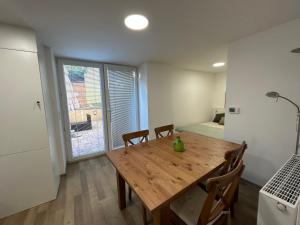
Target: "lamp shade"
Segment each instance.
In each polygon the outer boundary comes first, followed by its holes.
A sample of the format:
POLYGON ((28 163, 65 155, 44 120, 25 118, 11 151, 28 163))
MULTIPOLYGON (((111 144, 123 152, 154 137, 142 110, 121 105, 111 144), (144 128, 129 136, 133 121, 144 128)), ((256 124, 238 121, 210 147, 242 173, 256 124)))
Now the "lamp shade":
POLYGON ((292 53, 300 53, 300 48, 296 48, 296 49, 291 50, 292 53))
POLYGON ((278 92, 272 91, 268 92, 266 94, 267 97, 274 98, 278 98, 280 96, 278 92))

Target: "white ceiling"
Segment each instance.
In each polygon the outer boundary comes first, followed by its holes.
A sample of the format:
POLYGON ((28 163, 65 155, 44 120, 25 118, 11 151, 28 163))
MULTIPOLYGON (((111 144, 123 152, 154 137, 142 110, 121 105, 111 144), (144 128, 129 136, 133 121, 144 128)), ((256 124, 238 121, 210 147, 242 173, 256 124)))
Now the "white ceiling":
POLYGON ((212 68, 211 64, 216 61, 226 61, 228 43, 237 39, 288 21, 300 17, 300 0, 294 0, 47 0, 0 0, 0 21, 30 27, 35 29, 43 43, 53 48, 56 55, 101 61, 138 65, 146 61, 156 61, 171 64, 190 69, 214 72, 219 71, 212 68), (132 13, 141 13, 147 16, 150 22, 149 28, 144 31, 131 31, 126 29, 123 24, 124 17, 132 13))

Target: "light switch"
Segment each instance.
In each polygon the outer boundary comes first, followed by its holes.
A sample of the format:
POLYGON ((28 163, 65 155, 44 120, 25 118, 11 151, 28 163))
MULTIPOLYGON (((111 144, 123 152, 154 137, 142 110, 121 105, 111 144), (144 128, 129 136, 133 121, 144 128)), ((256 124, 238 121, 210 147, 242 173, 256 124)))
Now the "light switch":
POLYGON ((229 113, 232 114, 240 114, 240 108, 238 107, 229 107, 228 110, 229 113))

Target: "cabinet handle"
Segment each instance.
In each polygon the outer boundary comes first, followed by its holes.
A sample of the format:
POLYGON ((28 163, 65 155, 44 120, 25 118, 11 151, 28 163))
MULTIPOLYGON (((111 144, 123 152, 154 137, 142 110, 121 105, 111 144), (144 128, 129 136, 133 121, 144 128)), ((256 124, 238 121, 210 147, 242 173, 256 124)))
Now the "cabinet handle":
POLYGON ((37 105, 39 109, 41 109, 41 105, 40 101, 36 101, 36 105, 37 105))

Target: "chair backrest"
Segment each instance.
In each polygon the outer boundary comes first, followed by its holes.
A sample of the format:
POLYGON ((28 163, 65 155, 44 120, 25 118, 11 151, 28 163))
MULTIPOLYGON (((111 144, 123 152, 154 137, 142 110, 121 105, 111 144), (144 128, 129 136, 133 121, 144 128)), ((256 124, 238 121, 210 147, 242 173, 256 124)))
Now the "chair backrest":
POLYGON ((156 135, 156 138, 159 138, 164 137, 163 132, 169 132, 165 135, 168 136, 173 135, 174 131, 174 125, 172 124, 168 125, 167 125, 155 128, 154 130, 156 135))
POLYGON ((225 158, 225 162, 222 168, 220 175, 224 175, 236 168, 239 163, 242 159, 245 151, 247 149, 247 145, 245 141, 243 141, 240 148, 238 149, 226 152, 224 158, 225 158))
POLYGON ((232 162, 232 168, 236 168, 241 160, 243 159, 243 154, 244 156, 245 151, 247 148, 248 147, 245 141, 243 141, 240 149, 238 153, 234 158, 232 162))
POLYGON ((129 146, 129 144, 134 145, 133 139, 139 138, 139 143, 146 142, 148 141, 149 130, 142 130, 140 131, 139 131, 123 134, 122 137, 126 148, 127 147, 129 146))
POLYGON ((205 201, 200 215, 198 221, 197 225, 206 225, 210 222, 213 221, 220 216, 223 211, 229 210, 232 203, 234 199, 234 195, 239 183, 241 175, 245 167, 242 160, 240 160, 236 168, 230 172, 224 175, 208 179, 207 186, 208 191, 208 195, 205 201), (216 199, 218 199, 217 201, 216 203, 216 199))

